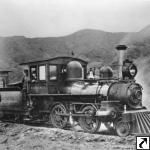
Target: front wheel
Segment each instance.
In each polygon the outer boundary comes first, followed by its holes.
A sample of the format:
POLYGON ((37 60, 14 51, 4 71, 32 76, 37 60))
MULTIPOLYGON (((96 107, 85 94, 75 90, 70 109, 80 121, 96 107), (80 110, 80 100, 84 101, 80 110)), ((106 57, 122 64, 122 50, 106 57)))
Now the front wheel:
POLYGON ((116 132, 118 136, 123 137, 128 136, 130 133, 130 129, 131 127, 129 122, 125 122, 121 120, 118 120, 115 125, 116 132))

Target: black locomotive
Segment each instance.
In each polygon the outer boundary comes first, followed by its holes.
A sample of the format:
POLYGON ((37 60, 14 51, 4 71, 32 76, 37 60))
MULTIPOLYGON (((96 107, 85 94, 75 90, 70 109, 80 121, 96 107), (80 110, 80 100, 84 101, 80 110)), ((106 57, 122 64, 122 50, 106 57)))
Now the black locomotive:
MULTIPOLYGON (((132 61, 126 60, 120 64, 121 76, 118 78, 114 78, 112 69, 109 67, 102 67, 99 71, 99 76, 95 76, 91 69, 87 77, 87 62, 81 59, 72 57, 57 57, 47 60, 29 62, 21 64, 25 73, 22 83, 8 84, 4 87, 0 89, 0 119, 12 118, 17 121, 18 120, 29 121, 38 120, 46 122, 51 122, 54 127, 60 128, 64 128, 68 126, 68 124, 75 125, 73 124, 78 123, 84 131, 93 133, 99 130, 101 123, 103 123, 109 128, 113 125, 114 128, 119 136, 126 136, 131 133, 150 133, 149 116, 149 112, 142 105, 142 86, 135 81, 134 78, 137 72, 137 68, 132 61)), ((118 50, 125 48, 122 45, 117 47, 118 50)))

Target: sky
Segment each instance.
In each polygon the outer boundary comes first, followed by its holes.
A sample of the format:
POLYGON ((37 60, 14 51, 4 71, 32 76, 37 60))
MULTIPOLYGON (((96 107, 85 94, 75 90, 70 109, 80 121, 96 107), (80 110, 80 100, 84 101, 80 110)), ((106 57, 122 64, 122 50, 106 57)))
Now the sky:
POLYGON ((17 35, 15 36, 38 37, 51 37, 64 36, 75 32, 79 30, 86 29, 96 29, 111 32, 137 32, 139 31, 148 25, 150 25, 150 0, 0 0, 0 36, 12 36, 17 35))

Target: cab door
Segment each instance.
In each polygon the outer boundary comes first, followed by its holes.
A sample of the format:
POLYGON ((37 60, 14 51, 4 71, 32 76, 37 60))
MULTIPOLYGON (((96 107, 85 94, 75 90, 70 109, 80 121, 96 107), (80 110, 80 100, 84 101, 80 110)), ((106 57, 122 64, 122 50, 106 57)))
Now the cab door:
POLYGON ((57 86, 58 80, 58 65, 50 64, 48 66, 48 93, 50 94, 54 94, 59 93, 58 88, 58 84, 57 86))

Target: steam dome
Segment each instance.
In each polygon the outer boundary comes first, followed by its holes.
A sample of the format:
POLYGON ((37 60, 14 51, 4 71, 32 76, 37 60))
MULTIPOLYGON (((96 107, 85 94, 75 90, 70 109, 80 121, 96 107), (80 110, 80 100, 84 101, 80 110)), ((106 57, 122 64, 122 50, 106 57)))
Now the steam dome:
POLYGON ((76 61, 72 61, 68 63, 67 66, 67 80, 79 80, 83 79, 83 68, 81 64, 79 63, 81 62, 76 61))
POLYGON ((103 78, 109 78, 113 77, 113 71, 111 67, 109 66, 103 66, 100 70, 100 77, 103 78))

